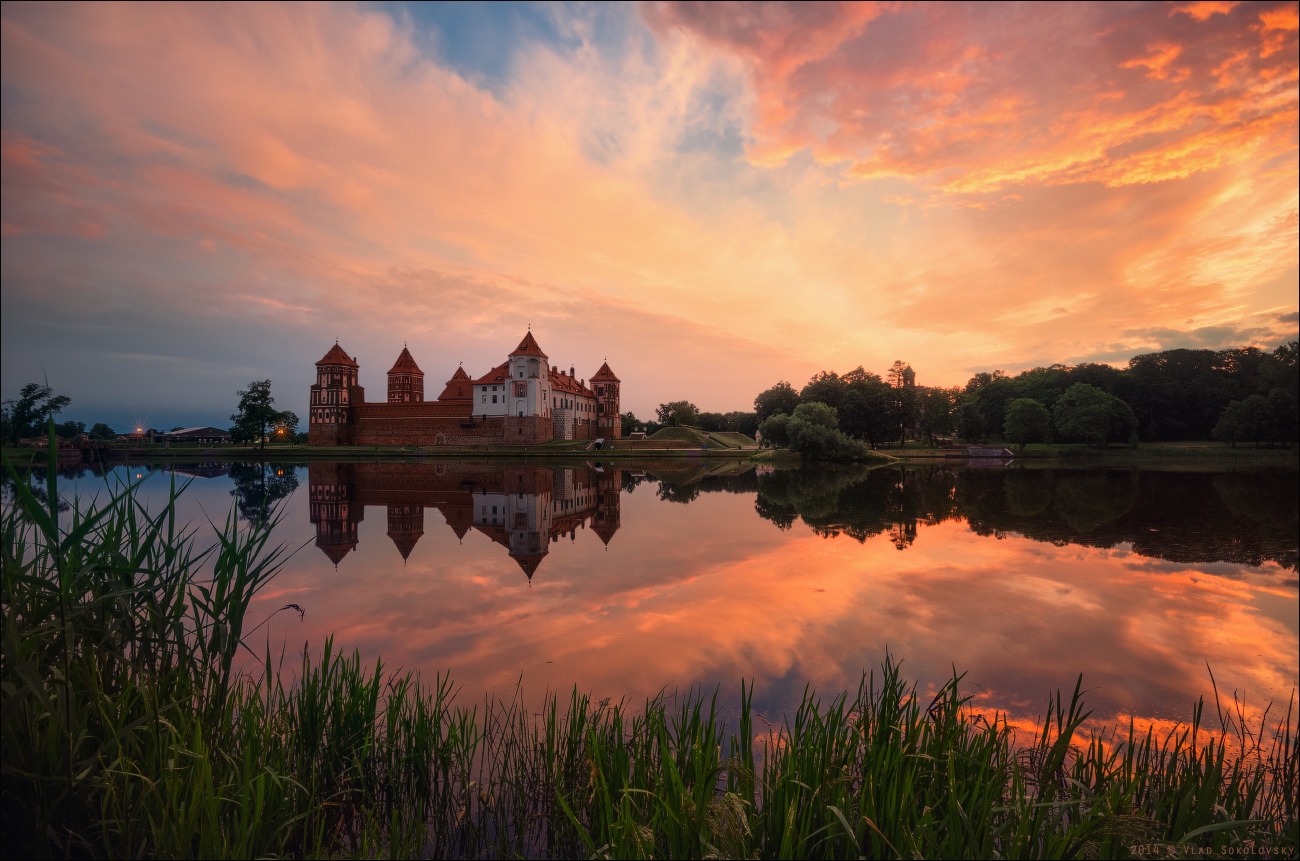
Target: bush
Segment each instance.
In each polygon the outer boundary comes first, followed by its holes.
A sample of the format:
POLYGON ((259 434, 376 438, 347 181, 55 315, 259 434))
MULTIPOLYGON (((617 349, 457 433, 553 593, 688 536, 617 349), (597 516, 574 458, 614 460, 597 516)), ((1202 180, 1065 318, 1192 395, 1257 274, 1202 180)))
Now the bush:
POLYGON ((766 419, 758 428, 765 446, 786 447, 810 460, 844 460, 859 459, 869 456, 869 448, 863 443, 848 436, 839 430, 836 409, 819 402, 808 402, 798 405, 793 415, 777 414, 766 419))
POLYGON ((789 443, 788 424, 791 416, 783 413, 778 413, 769 417, 759 424, 758 432, 762 438, 762 444, 766 447, 786 447, 789 443))

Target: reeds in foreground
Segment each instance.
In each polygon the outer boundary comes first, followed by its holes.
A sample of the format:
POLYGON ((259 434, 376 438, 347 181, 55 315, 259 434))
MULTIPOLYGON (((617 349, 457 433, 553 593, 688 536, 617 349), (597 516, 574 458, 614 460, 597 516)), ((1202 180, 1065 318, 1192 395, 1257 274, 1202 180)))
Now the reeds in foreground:
POLYGON ((177 521, 174 484, 168 506, 150 514, 127 485, 100 504, 72 504, 69 524, 60 528, 54 468, 42 502, 18 479, 13 502, 0 519, 3 566, 3 781, 0 792, 5 857, 513 856, 631 858, 1123 857, 1136 854, 1295 857, 1298 731, 1290 707, 1268 732, 1262 723, 1252 733, 1240 715, 1220 715, 1229 733, 1205 733, 1198 704, 1190 726, 1162 737, 1134 732, 1081 739, 1086 714, 1079 695, 1052 698, 1039 735, 1019 744, 1006 723, 974 715, 954 678, 926 705, 889 660, 853 693, 822 701, 810 693, 779 730, 755 732, 749 686, 742 686, 738 726, 727 728, 712 697, 655 698, 639 708, 548 695, 539 715, 516 699, 467 708, 455 704, 451 680, 368 668, 330 644, 288 669, 267 653, 255 674, 238 671, 249 602, 284 559, 268 542, 273 525, 241 527, 234 512, 214 528, 210 547, 177 521))

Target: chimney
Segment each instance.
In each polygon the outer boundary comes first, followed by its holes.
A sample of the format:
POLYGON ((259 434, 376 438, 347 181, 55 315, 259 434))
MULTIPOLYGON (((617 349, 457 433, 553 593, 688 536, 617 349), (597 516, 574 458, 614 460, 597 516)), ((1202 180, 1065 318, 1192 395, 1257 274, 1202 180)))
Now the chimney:
POLYGON ((569 372, 569 376, 572 378, 575 377, 575 371, 573 366, 572 365, 569 372))

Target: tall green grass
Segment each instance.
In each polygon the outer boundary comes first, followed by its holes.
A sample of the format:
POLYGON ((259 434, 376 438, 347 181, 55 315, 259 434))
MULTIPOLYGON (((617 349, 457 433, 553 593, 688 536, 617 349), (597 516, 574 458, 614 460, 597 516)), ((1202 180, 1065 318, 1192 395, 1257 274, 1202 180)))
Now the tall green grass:
POLYGON ((536 713, 518 696, 470 707, 456 704, 452 682, 367 666, 327 642, 319 656, 240 655, 257 634, 247 617, 251 600, 286 558, 268 539, 275 524, 243 526, 233 512, 205 540, 178 522, 175 485, 165 508, 147 512, 130 484, 98 501, 74 500, 61 525, 53 463, 43 501, 19 478, 0 523, 3 564, 3 780, 0 792, 5 857, 509 856, 631 858, 1124 857, 1159 843, 1162 854, 1222 854, 1253 850, 1267 857, 1295 857, 1298 732, 1290 710, 1267 726, 1228 709, 1219 715, 1228 733, 1206 734, 1198 705, 1190 725, 1164 737, 1135 731, 1084 738, 1081 695, 1054 696, 1036 737, 1018 740, 1006 722, 973 713, 956 677, 925 702, 889 660, 853 693, 822 700, 811 692, 779 728, 756 730, 751 687, 743 685, 736 726, 723 721, 715 695, 656 698, 638 707, 551 695, 536 713))

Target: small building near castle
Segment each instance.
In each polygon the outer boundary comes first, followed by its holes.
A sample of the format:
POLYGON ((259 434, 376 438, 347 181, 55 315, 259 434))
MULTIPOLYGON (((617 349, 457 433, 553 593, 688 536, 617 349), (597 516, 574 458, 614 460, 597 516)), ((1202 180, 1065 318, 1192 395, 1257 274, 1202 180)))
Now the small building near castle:
POLYGON ((529 331, 506 361, 474 380, 459 367, 436 400, 424 400, 424 375, 406 346, 388 372, 387 401, 368 402, 358 380, 359 364, 336 343, 317 364, 317 381, 311 388, 308 444, 321 446, 398 445, 406 446, 536 444, 558 439, 621 438, 619 380, 606 362, 589 380, 577 378, 573 366, 566 371, 548 364, 548 358, 529 331))

